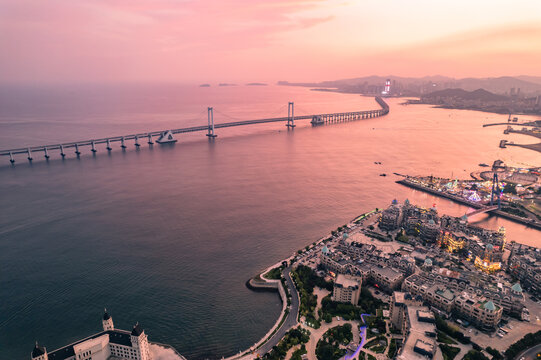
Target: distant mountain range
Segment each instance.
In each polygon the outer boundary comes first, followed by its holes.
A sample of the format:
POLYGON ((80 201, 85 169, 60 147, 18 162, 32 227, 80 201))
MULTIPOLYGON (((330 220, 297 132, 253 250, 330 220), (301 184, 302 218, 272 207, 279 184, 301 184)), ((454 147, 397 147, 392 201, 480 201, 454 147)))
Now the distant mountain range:
POLYGON ((357 92, 361 93, 366 89, 372 86, 383 86, 388 78, 402 90, 407 94, 432 92, 433 90, 452 89, 460 88, 469 91, 480 89, 484 89, 491 92, 499 94, 510 94, 511 88, 515 88, 515 93, 520 87, 520 93, 525 93, 533 95, 537 94, 541 94, 541 77, 531 76, 508 76, 489 78, 467 78, 457 79, 449 77, 436 75, 417 78, 393 76, 371 76, 310 83, 292 83, 285 81, 278 82, 279 85, 300 86, 319 88, 333 88, 343 92, 357 92))

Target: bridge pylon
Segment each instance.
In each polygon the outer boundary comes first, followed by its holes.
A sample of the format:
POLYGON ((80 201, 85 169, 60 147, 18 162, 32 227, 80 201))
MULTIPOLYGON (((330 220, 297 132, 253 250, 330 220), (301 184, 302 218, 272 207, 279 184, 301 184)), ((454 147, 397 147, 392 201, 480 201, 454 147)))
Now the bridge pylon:
POLYGON ((294 124, 294 102, 288 102, 288 115, 287 122, 286 126, 289 128, 293 128, 297 125, 294 124))
POLYGON ((205 135, 211 139, 212 139, 218 136, 214 134, 214 124, 213 111, 213 107, 208 107, 208 133, 205 135))
POLYGON ((501 193, 502 189, 500 189, 498 178, 498 176, 496 172, 494 172, 493 177, 491 195, 490 205, 493 206, 494 204, 494 195, 498 196, 497 197, 498 205, 498 210, 502 209, 501 208, 501 193))

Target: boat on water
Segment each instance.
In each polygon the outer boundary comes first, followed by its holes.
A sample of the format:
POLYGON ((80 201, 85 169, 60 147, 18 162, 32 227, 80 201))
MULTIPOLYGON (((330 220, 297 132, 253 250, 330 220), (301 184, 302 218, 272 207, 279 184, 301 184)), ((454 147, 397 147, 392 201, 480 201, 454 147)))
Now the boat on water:
POLYGON ((311 124, 314 125, 320 125, 324 124, 324 120, 323 120, 322 116, 318 115, 314 115, 311 121, 311 124))
POLYGON ((162 144, 176 143, 177 141, 178 140, 174 138, 172 133, 171 130, 170 130, 163 132, 160 136, 156 141, 157 143, 162 144))

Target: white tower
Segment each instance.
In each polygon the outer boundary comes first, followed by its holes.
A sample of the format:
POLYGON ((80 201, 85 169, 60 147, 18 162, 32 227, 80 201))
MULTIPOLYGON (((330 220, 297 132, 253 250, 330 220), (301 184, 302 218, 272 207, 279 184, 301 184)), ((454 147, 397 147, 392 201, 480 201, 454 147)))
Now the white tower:
POLYGON ((152 358, 150 354, 149 346, 147 336, 141 326, 137 322, 131 333, 131 339, 132 347, 138 351, 139 356, 138 360, 151 360, 152 358))
POLYGON ((45 347, 39 346, 37 340, 34 348, 31 354, 31 359, 34 360, 48 360, 48 355, 45 347))
POLYGON ((108 313, 106 309, 104 309, 104 313, 102 322, 103 330, 106 331, 114 330, 114 326, 112 318, 108 313))

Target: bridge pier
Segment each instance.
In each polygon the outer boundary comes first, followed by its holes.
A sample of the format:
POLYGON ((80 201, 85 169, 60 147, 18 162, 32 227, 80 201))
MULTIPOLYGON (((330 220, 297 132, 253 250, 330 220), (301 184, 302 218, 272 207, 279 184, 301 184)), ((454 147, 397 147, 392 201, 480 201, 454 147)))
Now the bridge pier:
POLYGON ((293 128, 297 125, 294 124, 294 102, 289 102, 288 105, 288 117, 286 126, 289 128, 293 128))
POLYGON ((214 126, 213 111, 213 107, 208 107, 208 133, 205 135, 210 138, 208 139, 213 139, 217 137, 214 132, 214 126))
MULTIPOLYGON (((90 146, 93 153, 97 152, 97 144, 106 143, 107 151, 112 151, 111 142, 121 142, 120 146, 124 149, 127 148, 125 141, 129 139, 134 139, 136 148, 140 148, 141 142, 139 138, 148 138, 148 144, 151 145, 155 142, 160 144, 171 143, 175 142, 173 134, 192 132, 206 131, 209 138, 215 137, 215 126, 213 116, 213 108, 209 107, 207 127, 202 124, 198 126, 169 130, 161 132, 147 133, 119 136, 115 136, 111 138, 105 138, 101 140, 85 140, 80 143, 70 142, 56 145, 52 148, 60 150, 60 154, 64 159, 66 155, 63 148, 73 148, 77 155, 82 154, 78 146, 90 146), (153 140, 154 133, 158 136, 156 141, 153 140)), ((297 116, 297 120, 316 119, 316 123, 331 123, 383 116, 389 114, 389 107, 382 98, 376 97, 376 102, 380 105, 380 109, 364 111, 351 111, 322 114, 297 116)), ((14 155, 27 153, 27 157, 30 162, 33 158, 32 152, 35 150, 39 152, 43 151, 45 158, 49 158, 49 146, 44 145, 35 147, 0 150, 0 156, 8 156, 11 163, 15 163, 14 155)), ((229 122, 218 124, 217 127, 222 128, 227 127, 283 121, 285 117, 277 117, 272 118, 258 119, 253 120, 229 122)), ((288 106, 287 127, 291 128, 295 127, 294 103, 289 101, 288 106)), ((495 204, 497 196, 499 203, 501 201, 497 195, 501 190, 495 184, 492 196, 492 203, 495 204)))
POLYGON ((490 205, 493 206, 494 204, 494 196, 496 193, 498 204, 498 210, 501 210, 501 190, 499 184, 498 176, 496 172, 494 172, 493 177, 493 181, 491 195, 490 205))

